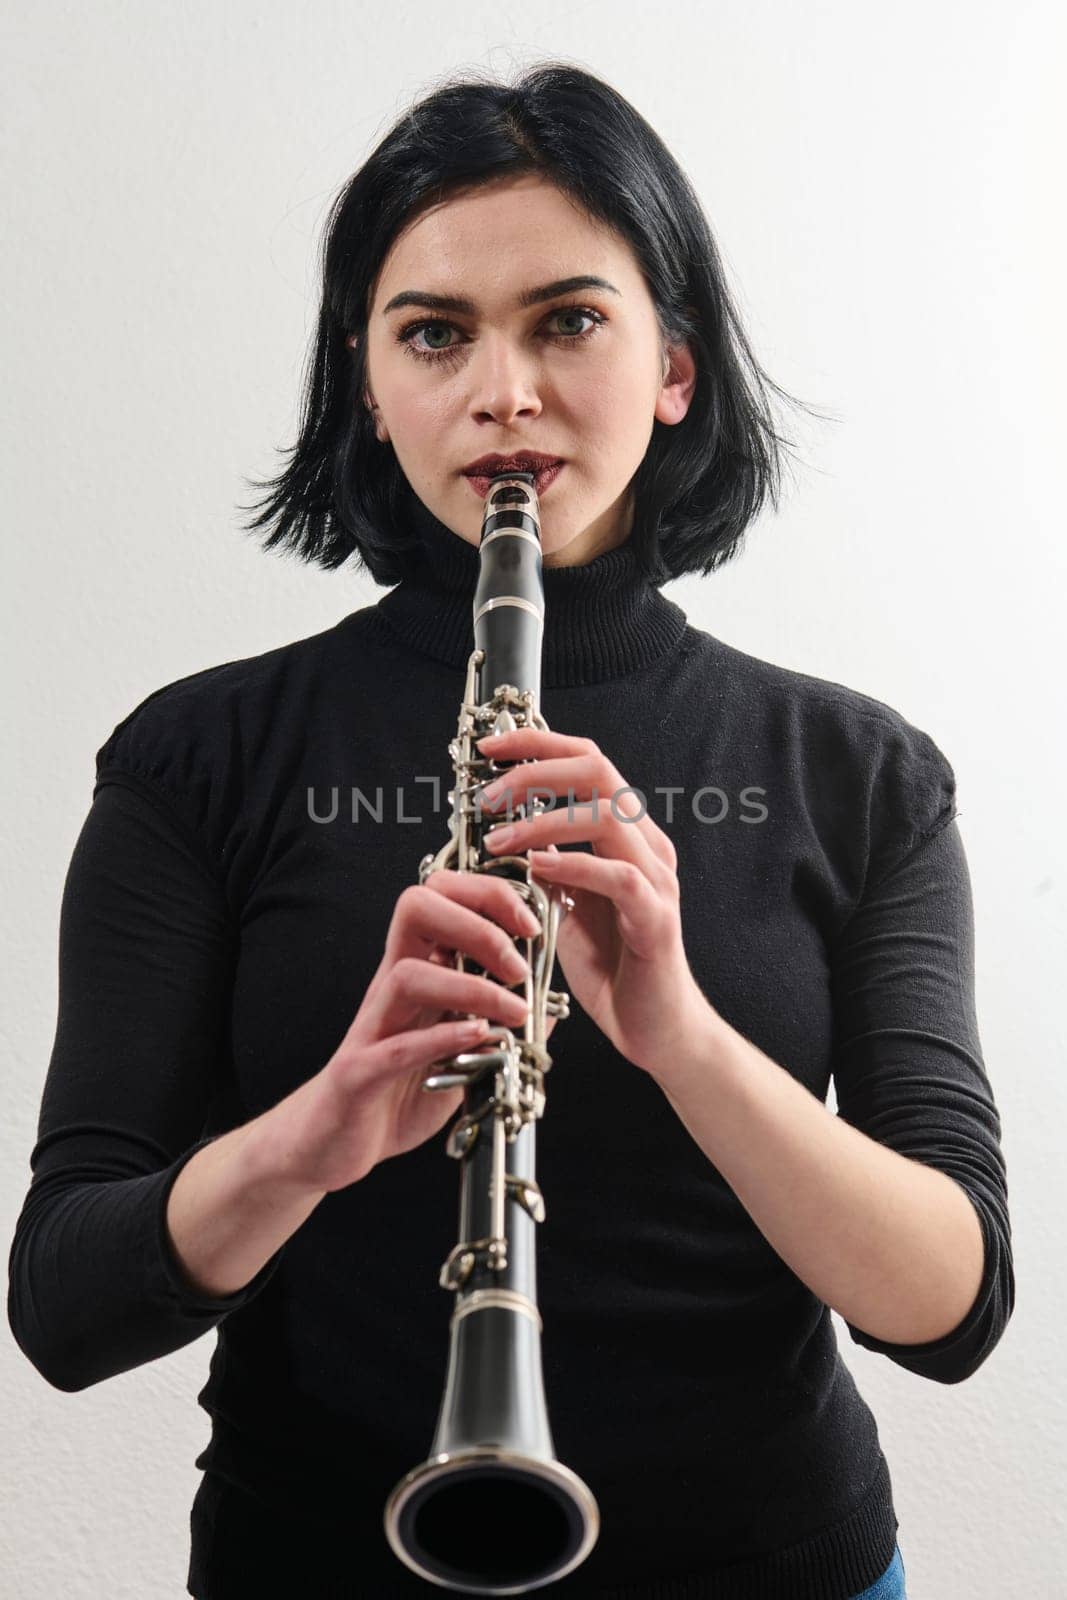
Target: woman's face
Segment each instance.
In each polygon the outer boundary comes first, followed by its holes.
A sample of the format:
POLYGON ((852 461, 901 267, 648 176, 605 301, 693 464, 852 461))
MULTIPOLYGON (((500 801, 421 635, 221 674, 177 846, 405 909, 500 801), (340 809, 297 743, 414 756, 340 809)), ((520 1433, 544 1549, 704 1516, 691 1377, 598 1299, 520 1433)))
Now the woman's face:
POLYGON ((374 402, 377 437, 390 443, 417 498, 444 524, 475 547, 479 544, 485 491, 473 488, 463 469, 486 454, 534 451, 566 463, 540 493, 543 564, 578 565, 627 540, 634 515, 629 485, 646 452, 655 419, 671 426, 685 418, 694 388, 694 362, 687 346, 671 349, 668 373, 651 296, 628 241, 589 218, 549 181, 531 174, 453 198, 421 214, 394 243, 372 288, 367 337, 367 399, 374 402), (593 276, 604 282, 557 292, 524 306, 523 293, 567 279, 593 276), (468 301, 468 309, 443 308, 431 296, 468 301))

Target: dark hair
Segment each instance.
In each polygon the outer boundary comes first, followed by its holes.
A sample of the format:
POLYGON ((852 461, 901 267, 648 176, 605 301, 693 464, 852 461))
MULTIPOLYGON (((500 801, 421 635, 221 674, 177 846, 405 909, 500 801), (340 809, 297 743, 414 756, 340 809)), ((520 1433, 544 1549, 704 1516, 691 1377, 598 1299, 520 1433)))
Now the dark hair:
POLYGON ((690 342, 696 365, 696 386, 686 418, 671 427, 657 421, 635 478, 632 538, 643 567, 656 584, 689 572, 709 573, 732 557, 768 496, 778 508, 783 439, 773 427, 767 389, 790 399, 758 366, 744 334, 705 215, 685 174, 655 131, 615 89, 583 69, 556 61, 529 68, 514 85, 487 79, 477 71, 449 79, 404 113, 332 202, 322 248, 322 296, 315 344, 306 368, 299 439, 283 472, 259 486, 269 491, 246 530, 271 529, 263 547, 286 546, 304 560, 333 570, 356 552, 377 582, 392 586, 413 571, 413 518, 419 505, 390 444, 379 441, 362 398, 366 385, 365 337, 369 293, 392 242, 418 212, 451 196, 520 174, 538 173, 629 241, 644 274, 664 342, 690 342))

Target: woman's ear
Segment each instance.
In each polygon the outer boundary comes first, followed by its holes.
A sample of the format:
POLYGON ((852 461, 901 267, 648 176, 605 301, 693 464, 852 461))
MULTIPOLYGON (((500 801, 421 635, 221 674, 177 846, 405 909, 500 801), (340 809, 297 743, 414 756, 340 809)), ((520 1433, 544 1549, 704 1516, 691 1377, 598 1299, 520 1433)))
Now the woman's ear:
POLYGON ((680 423, 686 416, 691 404, 696 382, 696 363, 688 342, 667 347, 664 352, 661 387, 654 412, 655 418, 670 425, 680 423))
POLYGON ((374 423, 376 437, 383 443, 388 442, 389 437, 387 428, 381 416, 379 408, 368 391, 364 391, 364 402, 371 413, 374 423))
MULTIPOLYGON (((388 442, 388 432, 385 425, 380 416, 379 409, 369 391, 365 389, 362 396, 364 404, 371 413, 374 420, 376 437, 382 442, 388 442)), ((357 348, 359 341, 359 334, 348 334, 345 340, 346 346, 351 349, 357 348)))

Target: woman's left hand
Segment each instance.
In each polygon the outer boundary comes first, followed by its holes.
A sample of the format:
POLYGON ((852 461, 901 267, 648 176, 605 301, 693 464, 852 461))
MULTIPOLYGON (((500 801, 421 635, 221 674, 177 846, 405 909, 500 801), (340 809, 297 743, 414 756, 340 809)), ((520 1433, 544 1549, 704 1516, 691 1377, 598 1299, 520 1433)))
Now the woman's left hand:
POLYGON ((641 801, 592 739, 531 728, 523 728, 478 740, 478 751, 497 760, 519 762, 483 791, 482 803, 487 815, 495 795, 502 813, 526 804, 526 794, 556 796, 556 807, 514 822, 514 832, 505 842, 496 828, 483 837, 492 856, 529 851, 532 875, 548 893, 558 884, 572 896, 573 908, 560 922, 557 954, 569 990, 621 1054, 654 1077, 666 1076, 679 1051, 692 1045, 693 1031, 718 1017, 700 989, 688 965, 682 936, 676 850, 667 836, 642 809, 641 801), (555 846, 589 841, 594 852, 557 850, 555 846))

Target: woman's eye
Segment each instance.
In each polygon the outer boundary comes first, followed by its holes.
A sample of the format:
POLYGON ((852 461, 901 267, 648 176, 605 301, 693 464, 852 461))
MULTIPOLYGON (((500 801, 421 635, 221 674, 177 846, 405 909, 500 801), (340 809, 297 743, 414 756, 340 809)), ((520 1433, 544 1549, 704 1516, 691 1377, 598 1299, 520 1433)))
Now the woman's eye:
POLYGON ((447 334, 450 330, 451 325, 443 323, 429 323, 423 325, 424 329, 429 330, 427 336, 430 341, 430 349, 435 352, 439 350, 448 348, 447 344, 437 345, 432 342, 436 335, 441 334, 447 334))
MULTIPOLYGON (((461 332, 452 322, 439 318, 421 320, 407 325, 397 333, 397 341, 416 359, 434 361, 453 357, 460 346, 457 342, 433 343, 438 337, 447 340, 449 334, 461 332), (422 347, 412 341, 420 334, 425 336, 429 348, 422 347)), ((556 333, 549 332, 545 336, 561 344, 579 344, 592 337, 607 319, 600 313, 590 308, 561 308, 550 314, 548 324, 557 319, 588 319, 593 325, 584 331, 556 333)))

